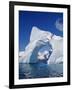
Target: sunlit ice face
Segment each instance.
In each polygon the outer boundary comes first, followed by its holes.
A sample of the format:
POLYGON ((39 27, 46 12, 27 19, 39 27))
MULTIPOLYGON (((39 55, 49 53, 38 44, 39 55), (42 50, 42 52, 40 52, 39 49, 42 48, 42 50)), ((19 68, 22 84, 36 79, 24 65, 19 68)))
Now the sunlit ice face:
POLYGON ((44 32, 40 38, 38 39, 43 41, 46 42, 47 42, 51 40, 53 35, 51 32, 46 32, 48 31, 44 32))

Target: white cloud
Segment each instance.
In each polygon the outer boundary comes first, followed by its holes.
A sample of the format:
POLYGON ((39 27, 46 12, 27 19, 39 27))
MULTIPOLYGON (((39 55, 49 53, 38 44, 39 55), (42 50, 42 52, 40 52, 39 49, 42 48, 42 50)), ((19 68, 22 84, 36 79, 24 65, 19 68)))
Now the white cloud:
POLYGON ((57 19, 55 24, 57 29, 60 31, 63 31, 63 23, 60 22, 61 19, 57 19))

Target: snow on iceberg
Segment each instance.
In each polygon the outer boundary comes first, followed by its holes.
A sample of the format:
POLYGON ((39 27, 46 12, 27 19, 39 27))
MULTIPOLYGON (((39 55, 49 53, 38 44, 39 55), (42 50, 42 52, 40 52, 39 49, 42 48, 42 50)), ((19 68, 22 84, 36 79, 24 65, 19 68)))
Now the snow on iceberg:
POLYGON ((63 38, 59 36, 54 35, 50 41, 51 46, 52 44, 53 51, 48 61, 49 64, 54 64, 52 63, 56 64, 54 63, 60 63, 60 60, 62 63, 63 53, 63 38))
POLYGON ((22 55, 20 52, 20 59, 19 57, 20 60, 19 61, 23 63, 37 63, 38 62, 38 58, 40 58, 44 60, 45 56, 44 58, 44 55, 47 54, 48 62, 49 64, 56 63, 57 62, 58 64, 58 60, 59 60, 60 63, 60 59, 57 58, 59 58, 63 56, 62 51, 63 50, 62 47, 63 41, 62 37, 54 35, 50 32, 42 30, 34 26, 32 29, 30 37, 30 41, 28 45, 26 47, 24 52, 22 52, 22 55), (39 50, 45 46, 49 47, 51 47, 47 49, 49 50, 45 52, 44 50, 44 53, 40 53, 40 56, 38 57, 39 50), (52 51, 52 54, 49 55, 49 54, 50 52, 48 51, 52 51), (51 46, 52 47, 49 46, 50 44, 51 46), (48 57, 49 56, 49 59, 48 57))

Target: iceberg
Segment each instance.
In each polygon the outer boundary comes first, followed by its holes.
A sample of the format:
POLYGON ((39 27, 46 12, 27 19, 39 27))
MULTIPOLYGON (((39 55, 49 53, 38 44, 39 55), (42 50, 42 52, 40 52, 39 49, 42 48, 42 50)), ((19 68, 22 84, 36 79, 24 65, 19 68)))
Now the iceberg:
POLYGON ((47 60, 48 64, 60 63, 60 60, 62 63, 62 60, 61 60, 63 56, 63 50, 62 52, 63 48, 63 38, 59 36, 53 35, 51 32, 42 30, 34 26, 33 25, 30 37, 30 41, 29 44, 28 44, 23 52, 20 52, 19 57, 19 62, 24 63, 37 63, 39 59, 40 60, 42 60, 49 59, 47 60), (42 52, 41 54, 40 49, 44 47, 45 46, 49 47, 48 48, 48 50, 44 50, 43 54, 42 52))
POLYGON ((50 41, 50 43, 52 46, 53 50, 51 55, 48 61, 48 64, 53 64, 62 62, 63 54, 63 38, 59 36, 54 35, 50 41))

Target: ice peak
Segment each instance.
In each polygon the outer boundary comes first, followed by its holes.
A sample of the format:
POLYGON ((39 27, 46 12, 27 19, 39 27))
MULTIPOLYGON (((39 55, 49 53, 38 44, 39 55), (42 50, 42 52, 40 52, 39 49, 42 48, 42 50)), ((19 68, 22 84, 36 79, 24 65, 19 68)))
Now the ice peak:
POLYGON ((34 27, 33 25, 32 30, 30 37, 30 42, 35 41, 33 40, 38 40, 46 38, 49 39, 51 38, 52 34, 51 32, 42 30, 35 26, 34 27))

